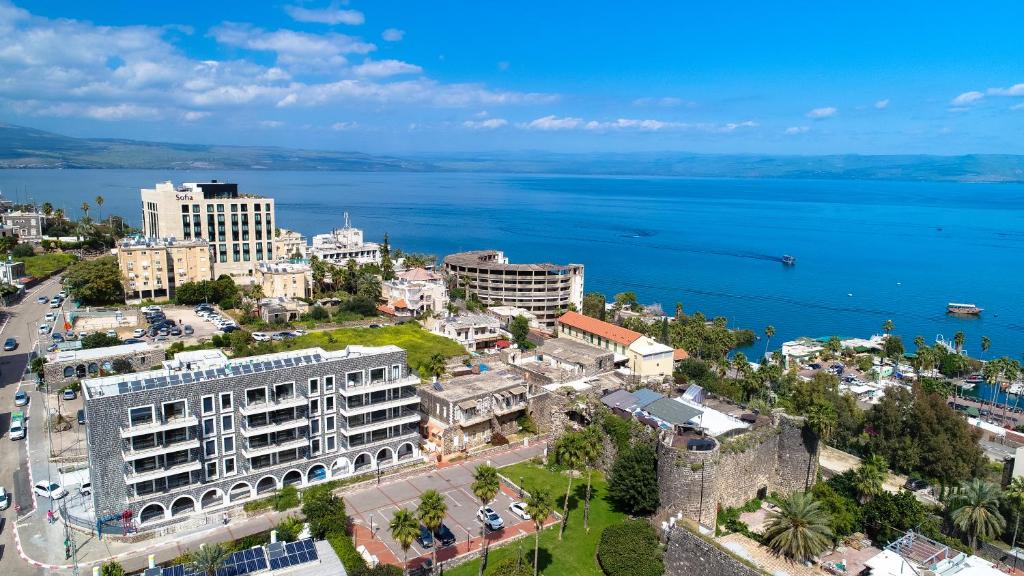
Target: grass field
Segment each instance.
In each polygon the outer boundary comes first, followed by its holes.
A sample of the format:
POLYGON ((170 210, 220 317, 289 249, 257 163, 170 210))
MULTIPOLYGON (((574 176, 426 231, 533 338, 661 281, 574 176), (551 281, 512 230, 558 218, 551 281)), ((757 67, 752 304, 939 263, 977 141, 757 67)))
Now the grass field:
POLYGON ((446 357, 453 357, 467 354, 466 350, 453 340, 431 333, 412 321, 405 324, 375 328, 344 328, 320 332, 312 332, 293 339, 275 343, 277 348, 282 350, 312 347, 321 347, 327 350, 338 350, 350 345, 380 346, 392 344, 405 349, 408 354, 408 363, 413 370, 419 370, 433 354, 440 353, 446 357))
MULTIPOLYGON (((574 479, 569 504, 569 521, 562 541, 558 541, 558 525, 554 526, 543 531, 540 538, 539 562, 541 574, 575 576, 604 576, 596 560, 596 550, 602 530, 609 525, 624 520, 626 515, 613 509, 610 502, 606 501, 607 485, 602 473, 595 472, 593 477, 592 496, 590 510, 590 532, 585 531, 583 525, 583 512, 586 483, 586 477, 574 479)), ((538 486, 546 487, 556 498, 557 509, 560 513, 564 500, 568 479, 565 474, 556 472, 530 462, 505 467, 500 472, 514 482, 519 482, 521 477, 526 491, 538 486)), ((531 535, 520 541, 490 550, 485 575, 492 574, 494 567, 506 558, 514 557, 521 548, 528 561, 532 564, 534 539, 531 535)), ((452 576, 475 576, 479 569, 479 559, 444 572, 452 576)))
POLYGON ((27 257, 22 259, 25 265, 25 273, 29 276, 40 278, 48 276, 65 268, 75 261, 75 257, 71 254, 55 253, 50 254, 43 254, 27 257))

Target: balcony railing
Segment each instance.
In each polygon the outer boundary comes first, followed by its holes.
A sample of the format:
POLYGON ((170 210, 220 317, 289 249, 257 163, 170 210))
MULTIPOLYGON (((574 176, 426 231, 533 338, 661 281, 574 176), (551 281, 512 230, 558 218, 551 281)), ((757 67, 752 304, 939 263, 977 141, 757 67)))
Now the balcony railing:
POLYGON ((125 482, 129 484, 154 480, 179 473, 196 471, 202 469, 202 463, 197 460, 190 460, 184 462, 140 472, 135 472, 132 467, 126 465, 125 482))
POLYGON ((197 449, 200 447, 200 442, 197 438, 168 444, 159 444, 145 448, 136 450, 127 448, 123 451, 123 455, 126 462, 175 452, 184 450, 197 449))
POLYGON ((307 417, 300 417, 290 419, 283 419, 272 421, 267 424, 254 426, 247 424, 244 419, 240 428, 243 436, 248 438, 254 436, 262 434, 278 432, 310 425, 307 417))
POLYGON ((353 416, 373 411, 398 407, 414 404, 418 404, 420 400, 419 396, 413 392, 395 399, 378 402, 370 402, 357 406, 352 406, 350 401, 347 407, 339 404, 339 411, 346 416, 353 416))
POLYGON ((419 411, 407 410, 402 415, 380 419, 372 422, 366 423, 356 426, 351 426, 343 428, 339 431, 349 436, 370 431, 384 427, 419 422, 421 418, 419 411))
POLYGON ((416 386, 420 381, 418 377, 414 376, 408 376, 398 379, 386 379, 355 384, 344 380, 339 388, 339 393, 344 395, 359 394, 377 390, 400 386, 416 386))
POLYGON ((265 446, 254 448, 242 448, 242 455, 246 458, 253 458, 271 454, 285 450, 291 450, 308 446, 310 439, 302 437, 295 439, 279 443, 272 443, 265 446))
POLYGON ((284 399, 280 399, 275 401, 247 402, 241 407, 240 412, 243 416, 249 416, 279 409, 295 408, 305 406, 308 401, 304 396, 296 395, 284 399))
POLYGON ((164 421, 156 421, 141 425, 122 427, 119 434, 123 438, 129 438, 133 436, 144 434, 150 434, 163 431, 185 427, 198 426, 198 418, 194 416, 187 416, 185 417, 179 417, 164 421))

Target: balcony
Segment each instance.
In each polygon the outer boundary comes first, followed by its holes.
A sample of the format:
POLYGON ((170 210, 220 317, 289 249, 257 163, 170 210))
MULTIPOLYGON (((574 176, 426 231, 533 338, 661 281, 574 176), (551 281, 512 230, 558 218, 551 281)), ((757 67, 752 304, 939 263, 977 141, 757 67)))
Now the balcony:
POLYGON ((421 414, 417 411, 408 410, 407 413, 397 417, 383 418, 379 420, 357 426, 345 428, 344 427, 339 431, 348 436, 367 432, 385 427, 395 426, 405 424, 418 423, 421 419, 421 414))
POLYGON ((181 473, 189 473, 202 469, 202 463, 198 460, 191 460, 169 466, 161 467, 142 472, 136 472, 132 470, 130 466, 126 466, 125 480, 126 484, 131 484, 159 479, 168 476, 181 473))
POLYGON ((360 384, 354 384, 344 381, 340 384, 338 391, 343 395, 361 394, 378 390, 401 386, 417 386, 420 382, 418 377, 410 375, 399 379, 386 379, 368 382, 360 384))
POLYGON ((497 415, 506 415, 518 411, 522 410, 527 408, 527 402, 518 402, 507 406, 501 405, 496 405, 493 412, 497 415))
POLYGON ((134 426, 122 427, 120 431, 121 438, 124 439, 143 434, 150 434, 179 428, 197 426, 198 424, 198 418, 194 416, 188 416, 171 419, 166 421, 157 421, 145 424, 134 426))
POLYGON ((414 392, 408 395, 397 399, 374 403, 372 402, 357 406, 353 406, 343 407, 339 404, 338 408, 340 413, 345 416, 354 416, 378 410, 405 406, 419 403, 420 399, 414 392))
POLYGON ((197 439, 192 439, 167 445, 158 445, 151 447, 137 450, 127 449, 123 450, 123 455, 126 462, 149 457, 185 450, 196 449, 200 448, 200 441, 197 439))
POLYGON ((254 448, 243 448, 241 451, 243 457, 251 459, 261 456, 273 454, 280 451, 289 450, 306 447, 309 445, 309 438, 297 438, 279 443, 272 443, 265 446, 254 448))
POLYGON ((274 433, 301 427, 308 426, 309 422, 308 418, 304 417, 290 419, 285 419, 274 421, 264 425, 254 426, 248 425, 244 420, 240 428, 242 435, 247 438, 263 434, 274 433))
POLYGON ((246 417, 272 411, 279 409, 297 408, 306 406, 308 401, 304 396, 293 396, 291 397, 271 402, 266 401, 250 403, 246 402, 244 406, 240 408, 241 415, 246 417))

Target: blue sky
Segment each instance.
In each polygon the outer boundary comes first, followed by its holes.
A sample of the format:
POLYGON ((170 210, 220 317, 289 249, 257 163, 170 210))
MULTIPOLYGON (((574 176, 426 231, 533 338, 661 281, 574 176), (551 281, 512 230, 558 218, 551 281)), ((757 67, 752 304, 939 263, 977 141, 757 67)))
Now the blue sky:
POLYGON ((224 2, 0 2, 0 120, 76 135, 226 144, 260 144, 376 152, 490 151, 494 150, 755 152, 760 153, 1024 153, 1024 48, 1018 28, 1024 16, 1021 2, 930 3, 922 2, 577 2, 224 2))

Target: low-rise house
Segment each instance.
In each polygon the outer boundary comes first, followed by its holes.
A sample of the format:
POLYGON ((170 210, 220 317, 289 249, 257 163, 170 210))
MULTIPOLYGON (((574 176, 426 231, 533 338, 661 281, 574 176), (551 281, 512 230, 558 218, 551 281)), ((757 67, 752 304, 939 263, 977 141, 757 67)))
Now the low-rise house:
POLYGON ((435 331, 440 334, 458 342, 471 351, 475 351, 493 348, 497 345, 498 341, 507 337, 500 329, 500 324, 498 320, 489 315, 477 313, 469 313, 456 316, 447 317, 441 320, 436 324, 435 331))
POLYGON ((644 378, 663 378, 671 375, 673 368, 673 349, 635 331, 574 312, 567 312, 559 318, 556 333, 559 338, 571 338, 592 345, 607 349, 616 355, 616 361, 625 361, 625 365, 637 376, 644 378))
POLYGON ((14 233, 22 242, 31 242, 36 243, 43 239, 43 230, 47 218, 45 214, 38 212, 15 211, 2 214, 3 225, 12 228, 14 233))
POLYGON ((502 327, 507 329, 512 321, 521 316, 526 319, 531 329, 542 329, 536 315, 523 308, 511 306, 493 306, 487 308, 487 313, 498 319, 502 327))
POLYGON ((100 348, 59 351, 48 355, 44 370, 44 377, 50 389, 57 389, 76 380, 84 378, 92 378, 114 374, 118 360, 124 360, 128 362, 133 372, 143 371, 160 366, 165 357, 164 349, 145 343, 136 343, 100 348))
POLYGON ((508 370, 489 370, 478 374, 460 377, 420 388, 423 435, 427 440, 427 448, 443 457, 454 452, 469 450, 490 442, 494 433, 500 433, 507 436, 518 431, 517 419, 528 412, 528 386, 519 376, 508 370))
POLYGON ((312 239, 312 247, 306 252, 310 257, 315 256, 325 261, 338 265, 344 265, 350 260, 354 260, 358 264, 381 264, 381 252, 380 245, 370 242, 364 242, 363 231, 351 226, 347 211, 344 216, 344 228, 333 230, 329 233, 315 235, 312 239))
POLYGON ((282 323, 297 320, 309 310, 309 305, 302 301, 278 297, 276 298, 265 298, 260 300, 258 308, 260 318, 267 323, 282 323))
POLYGON ((513 369, 521 370, 527 374, 527 379, 531 382, 537 381, 544 385, 554 383, 564 383, 610 371, 615 368, 614 354, 608 350, 567 338, 555 338, 544 341, 539 347, 528 350, 510 350, 508 354, 508 362, 513 369))
POLYGON ((268 262, 262 262, 257 265, 255 276, 255 283, 262 288, 264 296, 270 298, 287 298, 291 299, 308 298, 312 295, 312 279, 310 265, 303 263, 279 262, 274 263, 268 262))
POLYGON ((444 283, 421 280, 408 280, 401 278, 381 282, 381 298, 383 302, 380 308, 382 312, 393 316, 406 318, 419 316, 425 313, 433 313, 440 314, 444 312, 448 303, 448 294, 444 283))
POLYGON ((0 261, 0 284, 20 285, 20 279, 25 276, 25 267, 23 262, 13 261, 9 256, 6 260, 0 261))
POLYGON ((307 247, 306 238, 302 236, 299 232, 285 229, 277 229, 273 241, 273 252, 278 258, 287 259, 305 259, 307 256, 307 247))

